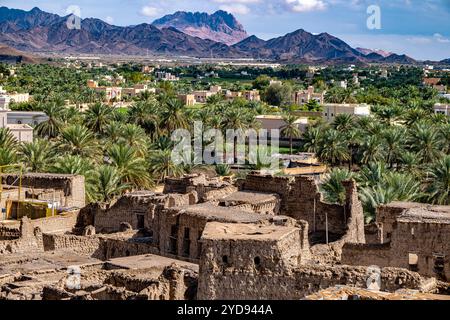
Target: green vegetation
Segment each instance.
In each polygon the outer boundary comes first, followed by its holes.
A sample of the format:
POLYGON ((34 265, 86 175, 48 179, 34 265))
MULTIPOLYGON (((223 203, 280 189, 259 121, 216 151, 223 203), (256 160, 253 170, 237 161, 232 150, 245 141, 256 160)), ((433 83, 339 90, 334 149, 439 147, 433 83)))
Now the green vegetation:
POLYGON ((450 127, 449 118, 436 116, 429 111, 423 110, 420 118, 413 117, 419 110, 412 108, 394 106, 392 107, 374 108, 374 118, 356 118, 346 115, 338 115, 332 124, 322 124, 311 128, 304 134, 304 151, 316 152, 322 161, 334 166, 322 187, 326 199, 332 202, 341 202, 345 191, 339 186, 343 180, 353 177, 358 181, 360 196, 369 221, 373 218, 377 206, 394 201, 417 201, 443 205, 450 205, 450 145, 448 137, 450 127), (390 112, 398 108, 395 116, 390 112), (344 169, 347 165, 352 170, 344 169))
MULTIPOLYGON (((282 129, 290 144, 289 148, 280 148, 280 153, 294 153, 293 139, 302 139, 302 151, 313 152, 333 169, 321 187, 328 202, 342 203, 345 196, 341 181, 351 178, 356 178, 368 221, 372 220, 377 206, 394 200, 419 201, 437 204, 450 204, 450 126, 448 117, 433 114, 432 105, 442 100, 434 89, 421 86, 423 69, 414 67, 386 67, 387 77, 383 76, 379 66, 351 69, 339 67, 320 68, 311 74, 306 66, 286 66, 278 68, 265 68, 209 65, 161 67, 160 71, 168 71, 181 77, 176 83, 159 82, 159 95, 144 93, 132 99, 130 108, 115 109, 103 103, 103 96, 86 86, 87 79, 94 79, 105 85, 114 85, 118 80, 122 88, 153 80, 151 76, 142 74, 140 64, 126 64, 91 68, 85 65, 79 68, 44 64, 17 66, 16 75, 0 78, 0 85, 9 91, 28 92, 33 96, 33 101, 25 104, 12 104, 11 108, 21 110, 40 110, 46 113, 49 119, 35 127, 35 142, 21 145, 16 142, 8 129, 0 129, 0 165, 23 163, 26 170, 32 172, 45 171, 49 172, 80 174, 86 177, 88 200, 93 201, 109 201, 127 191, 151 188, 169 176, 178 176, 190 171, 195 167, 177 165, 172 162, 171 155, 174 144, 169 137, 174 130, 184 128, 191 131, 195 120, 203 121, 205 131, 212 128, 221 130, 259 128, 254 116, 275 113, 283 116, 286 124, 282 129), (302 135, 295 124, 297 111, 322 111, 322 106, 313 101, 301 106, 291 106, 291 92, 304 89, 313 84, 318 91, 327 90, 325 101, 337 103, 366 103, 374 106, 372 110, 374 117, 358 118, 348 115, 338 115, 330 125, 318 120, 302 135), (176 94, 208 89, 213 83, 229 90, 259 89, 264 102, 249 102, 239 98, 229 102, 219 95, 209 98, 207 103, 187 108, 177 99, 176 94), (347 81, 348 89, 336 86, 337 81, 347 81), (79 111, 80 104, 90 104, 86 112, 79 111), (352 83, 355 72, 359 77, 359 85, 352 83), (74 105, 67 108, 65 100, 74 105), (277 78, 281 83, 270 83, 277 78)), ((230 175, 230 166, 219 165, 214 168, 220 176, 230 175)), ((0 63, 0 71, 6 75, 9 69, 0 63)), ((247 169, 263 168, 260 163, 247 169)), ((444 76, 442 82, 448 84, 448 76, 444 76)), ((246 170, 241 170, 238 175, 245 176, 246 170)), ((236 147, 233 151, 235 157, 238 151, 236 147)))

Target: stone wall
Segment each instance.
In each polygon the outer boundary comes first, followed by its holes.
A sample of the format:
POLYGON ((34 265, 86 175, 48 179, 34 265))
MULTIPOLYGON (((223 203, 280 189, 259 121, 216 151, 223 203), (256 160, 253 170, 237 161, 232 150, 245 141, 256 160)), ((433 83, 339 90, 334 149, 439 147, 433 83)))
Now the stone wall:
POLYGON ((42 252, 43 250, 42 231, 38 228, 34 228, 29 218, 23 218, 20 223, 20 238, 13 240, 8 240, 0 241, 0 255, 5 254, 11 254, 33 252, 42 252))
POLYGON ((51 217, 43 218, 41 219, 31 220, 31 224, 32 224, 34 228, 39 227, 43 233, 67 233, 72 231, 76 224, 79 211, 74 211, 51 217))
POLYGON ((166 178, 165 182, 164 191, 165 194, 185 194, 196 191, 200 202, 205 202, 217 200, 227 195, 237 191, 237 188, 228 182, 221 181, 219 178, 208 178, 203 174, 193 174, 189 175, 185 175, 179 178, 166 178))
MULTIPOLYGON (((93 224, 97 232, 102 233, 111 233, 120 231, 120 224, 124 222, 129 223, 133 229, 146 229, 150 232, 155 232, 159 227, 155 218, 156 213, 164 208, 193 204, 197 203, 198 200, 196 192, 190 192, 186 194, 175 194, 165 195, 155 194, 151 192, 135 192, 123 196, 108 208, 102 208, 98 206, 89 209, 91 218, 86 218, 89 222, 93 219, 93 224)), ((83 227, 79 222, 78 227, 83 227)))
POLYGON ((411 222, 397 222, 391 234, 391 243, 366 245, 356 244, 346 244, 343 249, 342 259, 342 263, 356 265, 361 265, 365 266, 376 265, 381 267, 390 266, 409 269, 416 271, 425 276, 436 277, 442 280, 446 280, 450 279, 450 224, 411 222), (442 264, 442 271, 437 268, 438 264, 442 264), (441 258, 441 263, 437 260, 441 258))
POLYGON ((43 234, 43 243, 45 251, 51 251, 70 250, 70 251, 80 255, 95 256, 102 255, 98 253, 100 246, 100 238, 95 236, 86 236, 64 235, 59 235, 43 234))
POLYGON ((66 235, 44 234, 43 237, 43 246, 45 251, 69 251, 84 256, 93 257, 102 260, 107 260, 113 258, 146 254, 159 254, 158 248, 152 244, 151 239, 136 237, 134 233, 117 233, 114 238, 107 237, 100 235, 86 236, 66 235))
POLYGON ((14 240, 19 238, 20 236, 20 229, 18 228, 2 226, 0 226, 0 241, 9 240, 14 240))
MULTIPOLYGON (((264 273, 233 268, 224 270, 216 269, 209 273, 200 275, 199 282, 198 299, 237 300, 297 300, 323 289, 338 285, 344 285, 362 288, 367 288, 367 281, 369 273, 367 267, 337 266, 300 266, 300 267, 288 270, 284 269, 273 269, 264 273)), ((381 273, 381 290, 391 292, 404 288, 413 289, 419 289, 422 284, 422 279, 419 274, 402 269, 390 268, 382 268, 381 273)))
POLYGON ((360 221, 362 216, 363 211, 357 196, 356 185, 348 181, 347 196, 347 205, 343 206, 325 203, 319 190, 314 178, 301 176, 297 177, 276 177, 268 175, 250 174, 241 185, 241 190, 248 190, 257 192, 276 193, 280 195, 281 203, 280 214, 292 217, 298 220, 303 220, 308 222, 311 232, 325 231, 328 224, 328 232, 339 235, 343 235, 351 229, 348 225, 348 221, 353 214, 356 218, 354 224, 358 226, 357 235, 357 241, 364 241, 363 233, 360 229, 364 224, 364 220, 360 221))

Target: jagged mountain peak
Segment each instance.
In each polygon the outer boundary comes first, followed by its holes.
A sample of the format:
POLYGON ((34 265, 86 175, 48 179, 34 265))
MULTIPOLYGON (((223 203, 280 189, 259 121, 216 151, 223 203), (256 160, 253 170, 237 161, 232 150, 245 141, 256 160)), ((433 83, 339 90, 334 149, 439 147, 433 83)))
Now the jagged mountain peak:
POLYGON ((247 34, 243 27, 232 14, 222 10, 220 10, 210 14, 203 12, 189 12, 179 11, 161 18, 154 21, 153 24, 159 28, 173 27, 183 32, 192 36, 224 43, 230 45, 237 43, 246 38, 247 34))

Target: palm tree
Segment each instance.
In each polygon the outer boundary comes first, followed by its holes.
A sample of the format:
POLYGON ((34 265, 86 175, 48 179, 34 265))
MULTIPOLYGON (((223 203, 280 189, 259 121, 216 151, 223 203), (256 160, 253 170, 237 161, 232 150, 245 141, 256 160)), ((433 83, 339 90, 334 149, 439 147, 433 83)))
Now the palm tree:
POLYGON ((397 105, 393 105, 395 106, 380 106, 372 108, 372 110, 379 119, 384 123, 388 125, 391 125, 400 118, 403 113, 403 108, 397 105))
POLYGON ((333 122, 333 127, 338 131, 346 133, 353 129, 354 125, 354 119, 353 115, 349 114, 340 114, 335 117, 335 118, 333 122))
POLYGON ((97 140, 96 140, 92 131, 85 127, 80 125, 73 125, 68 127, 61 132, 61 141, 59 147, 64 151, 68 152, 73 155, 78 155, 84 157, 89 157, 94 159, 99 154, 99 150, 97 140))
POLYGON ((394 164, 398 162, 398 160, 404 152, 403 141, 405 137, 405 131, 400 127, 392 127, 383 132, 383 138, 385 143, 385 147, 386 161, 390 166, 392 168, 394 164))
POLYGON ((113 109, 107 105, 99 103, 96 103, 87 110, 85 114, 85 123, 88 128, 92 130, 96 133, 100 134, 104 133, 105 130, 108 124, 112 121, 113 109))
POLYGON ((57 158, 55 164, 52 166, 51 171, 56 173, 65 174, 82 175, 86 175, 92 170, 92 166, 89 160, 86 159, 79 156, 69 155, 65 155, 57 158))
POLYGON ((376 213, 376 209, 381 205, 390 203, 394 201, 415 201, 421 198, 422 194, 420 188, 420 182, 412 175, 395 172, 387 172, 380 182, 373 186, 364 187, 360 188, 360 198, 367 216, 366 217, 368 222, 374 218, 376 213))
MULTIPOLYGON (((450 123, 446 123, 444 124, 440 124, 438 128, 439 132, 439 135, 442 141, 446 141, 449 142, 450 140, 450 123)), ((450 143, 445 143, 443 146, 443 148, 442 152, 448 154, 450 153, 450 143)))
POLYGON ((169 137, 165 136, 162 136, 157 139, 150 145, 150 149, 154 151, 161 150, 168 150, 173 148, 174 147, 174 143, 169 137))
POLYGON ((176 98, 169 98, 165 104, 165 107, 162 113, 162 117, 160 125, 162 126, 162 130, 168 133, 171 133, 177 129, 183 129, 188 128, 188 121, 184 110, 184 106, 180 100, 176 98))
POLYGON ((417 153, 423 164, 424 163, 431 163, 435 160, 438 159, 441 154, 441 150, 442 146, 438 131, 433 127, 431 127, 427 124, 422 122, 413 126, 409 133, 412 147, 417 153))
POLYGON ((21 157, 21 161, 25 164, 27 170, 33 172, 46 172, 53 161, 55 154, 55 150, 52 144, 48 140, 40 139, 36 139, 32 142, 28 143, 24 143, 20 148, 19 153, 21 157))
POLYGON ((230 176, 231 174, 231 170, 229 165, 225 164, 218 164, 215 166, 215 170, 218 175, 223 177, 224 176, 230 176))
POLYGON ((380 137, 376 135, 373 135, 368 137, 362 143, 360 150, 361 150, 361 163, 366 164, 370 163, 371 162, 377 162, 383 159, 383 151, 380 137))
POLYGON ((6 127, 2 127, 1 129, 0 127, 0 148, 14 149, 17 145, 17 140, 12 133, 10 129, 6 127))
MULTIPOLYGON (((6 166, 13 165, 17 163, 17 154, 16 150, 10 147, 0 147, 0 166, 6 166)), ((0 169, 1 170, 0 172, 3 172, 7 170, 7 167, 6 170, 2 169, 0 169)))
POLYGON ((63 121, 64 106, 54 103, 50 103, 43 106, 43 110, 46 114, 48 118, 46 121, 42 122, 38 125, 37 125, 35 129, 37 134, 42 137, 53 138, 57 137, 62 127, 63 121))
POLYGON ((318 153, 321 141, 323 136, 322 131, 322 129, 318 127, 309 127, 305 132, 302 137, 303 142, 303 150, 310 153, 318 153))
POLYGON ((321 190, 324 194, 325 200, 331 203, 337 203, 343 205, 346 199, 346 192, 342 182, 353 178, 353 173, 346 169, 335 168, 329 173, 321 185, 321 190))
POLYGON ((293 137, 298 138, 301 136, 301 132, 299 128, 297 122, 298 118, 292 114, 288 114, 282 117, 285 124, 281 129, 281 135, 289 137, 290 153, 292 156, 293 152, 293 137))
POLYGON ((159 134, 159 121, 160 119, 158 106, 156 101, 144 102, 138 102, 131 106, 128 113, 129 122, 140 126, 145 129, 147 133, 151 134, 151 137, 154 138, 159 134))
POLYGON ((68 155, 57 158, 56 163, 51 167, 50 171, 61 174, 83 175, 85 178, 85 190, 88 201, 95 201, 97 200, 94 194, 93 188, 97 181, 95 181, 95 173, 91 164, 89 160, 78 156, 68 155))
POLYGON ((429 169, 430 179, 430 184, 428 188, 429 199, 432 203, 442 205, 450 205, 450 155, 448 155, 433 164, 429 169))
POLYGON ((383 178, 387 172, 387 170, 386 166, 384 162, 370 162, 369 164, 363 167, 362 168, 357 177, 357 180, 361 186, 373 186, 381 182, 383 178))
POLYGON ((402 170, 402 172, 408 172, 416 176, 421 176, 422 172, 420 164, 420 159, 417 154, 413 152, 406 151, 400 155, 400 162, 402 170))
POLYGON ((349 148, 344 135, 333 129, 328 129, 325 133, 320 143, 320 146, 318 154, 320 159, 325 162, 332 164, 340 164, 343 162, 350 160, 349 148))
POLYGON ((153 184, 149 174, 145 159, 139 156, 137 150, 131 146, 120 144, 111 147, 108 151, 108 156, 112 166, 116 167, 121 178, 122 184, 125 184, 139 188, 150 188, 153 184))
POLYGON ((418 122, 422 119, 426 118, 428 115, 428 114, 425 110, 421 108, 415 107, 415 108, 408 110, 404 116, 403 117, 407 126, 411 126, 418 122))
MULTIPOLYGON (((228 105, 230 108, 226 110, 223 120, 222 125, 222 131, 233 130, 244 130, 248 128, 248 124, 245 120, 245 115, 243 110, 239 108, 234 107, 233 104, 228 105)), ((238 150, 238 141, 232 141, 233 144, 233 162, 237 162, 238 150)), ((231 141, 226 141, 230 143, 231 141)), ((228 151, 228 146, 227 149, 228 151)))
POLYGON ((89 179, 90 181, 92 178, 92 183, 93 187, 92 189, 93 197, 97 200, 103 202, 109 202, 126 190, 130 187, 122 183, 120 174, 116 168, 106 165, 101 165, 89 179))
POLYGON ((166 177, 173 176, 181 176, 184 172, 184 168, 180 165, 176 165, 172 160, 172 154, 171 150, 160 150, 162 151, 157 151, 151 155, 150 160, 150 171, 157 179, 158 183, 162 182, 166 177))
POLYGON ((125 142, 128 146, 136 148, 139 152, 139 156, 145 156, 147 149, 146 147, 148 143, 147 137, 144 129, 138 125, 132 124, 126 124, 121 127, 121 141, 125 142))

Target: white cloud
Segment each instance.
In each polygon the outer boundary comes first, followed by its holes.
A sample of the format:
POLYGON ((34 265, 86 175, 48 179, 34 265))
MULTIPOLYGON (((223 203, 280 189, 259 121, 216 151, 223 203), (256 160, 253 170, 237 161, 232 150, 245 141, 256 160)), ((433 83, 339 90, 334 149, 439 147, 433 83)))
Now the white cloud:
POLYGON ((109 24, 113 24, 114 22, 114 18, 110 16, 107 16, 105 19, 105 21, 109 24))
POLYGON ((438 33, 436 33, 432 36, 436 39, 435 40, 441 43, 450 43, 450 39, 446 38, 442 35, 438 33))
POLYGON ((222 10, 229 12, 229 13, 238 14, 244 15, 249 13, 250 11, 250 10, 246 5, 239 3, 234 3, 227 5, 221 5, 219 8, 222 10))
POLYGON ((260 0, 213 0, 213 2, 220 3, 227 3, 238 4, 236 3, 245 4, 250 4, 259 3, 262 1, 260 0))
POLYGON ((326 9, 327 6, 325 2, 321 0, 285 0, 286 3, 290 9, 291 10, 295 12, 305 12, 322 10, 326 9))
POLYGON ((158 8, 149 6, 144 6, 141 10, 141 14, 145 16, 151 17, 155 16, 159 14, 159 12, 158 8))
POLYGON ((406 42, 407 41, 414 44, 419 45, 428 44, 432 42, 431 38, 418 36, 412 36, 414 37, 410 37, 406 38, 406 42))

